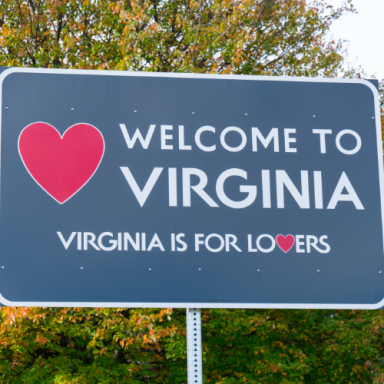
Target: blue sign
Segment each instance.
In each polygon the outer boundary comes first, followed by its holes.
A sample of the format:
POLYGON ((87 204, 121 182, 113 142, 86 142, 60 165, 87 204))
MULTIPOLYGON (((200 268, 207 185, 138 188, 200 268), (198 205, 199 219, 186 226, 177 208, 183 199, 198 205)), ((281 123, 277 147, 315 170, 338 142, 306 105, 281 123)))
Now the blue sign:
POLYGON ((292 78, 32 69, 10 68, 1 73, 0 300, 3 305, 27 306, 190 307, 267 308, 380 308, 384 303, 383 170, 378 91, 366 80, 292 78))

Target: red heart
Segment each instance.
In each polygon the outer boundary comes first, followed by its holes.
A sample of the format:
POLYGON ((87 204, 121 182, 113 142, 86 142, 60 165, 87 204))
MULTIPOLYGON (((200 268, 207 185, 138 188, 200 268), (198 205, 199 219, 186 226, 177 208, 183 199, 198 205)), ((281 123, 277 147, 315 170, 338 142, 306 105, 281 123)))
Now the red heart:
POLYGON ((81 189, 90 179, 98 168, 104 153, 104 140, 100 131, 91 125, 82 123, 74 125, 66 130, 63 136, 51 125, 41 122, 36 122, 25 127, 19 136, 19 151, 22 161, 32 177, 48 194, 61 204, 65 202, 81 189))
POLYGON ((280 248, 286 253, 293 247, 295 240, 294 236, 290 235, 285 236, 283 235, 279 235, 276 237, 276 241, 280 248))

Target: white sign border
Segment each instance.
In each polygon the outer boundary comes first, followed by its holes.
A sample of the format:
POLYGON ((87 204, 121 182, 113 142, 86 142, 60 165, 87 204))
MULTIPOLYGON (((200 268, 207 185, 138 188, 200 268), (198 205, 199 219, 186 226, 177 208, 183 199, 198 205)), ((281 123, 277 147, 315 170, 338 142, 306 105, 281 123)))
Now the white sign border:
MULTIPOLYGON (((375 106, 375 118, 377 138, 378 162, 380 189, 382 221, 383 237, 383 258, 384 256, 384 184, 383 151, 382 145, 380 112, 379 93, 375 86, 369 81, 360 79, 339 79, 294 77, 276 76, 228 75, 177 73, 139 72, 117 71, 78 70, 58 69, 25 68, 8 68, 0 74, 0 158, 1 159, 1 130, 3 108, 2 101, 2 88, 4 79, 9 75, 13 73, 35 73, 76 75, 150 77, 192 78, 196 79, 241 80, 274 81, 299 82, 332 83, 363 84, 373 91, 375 106)), ((375 304, 306 304, 256 303, 252 304, 246 303, 195 303, 163 302, 146 303, 130 302, 126 303, 104 302, 16 302, 8 300, 0 294, 0 303, 6 306, 49 307, 88 307, 135 308, 139 307, 146 308, 162 308, 166 307, 175 308, 208 308, 281 309, 373 309, 378 309, 384 307, 384 298, 379 302, 375 304)), ((0 177, 1 175, 1 161, 0 162, 0 177)))

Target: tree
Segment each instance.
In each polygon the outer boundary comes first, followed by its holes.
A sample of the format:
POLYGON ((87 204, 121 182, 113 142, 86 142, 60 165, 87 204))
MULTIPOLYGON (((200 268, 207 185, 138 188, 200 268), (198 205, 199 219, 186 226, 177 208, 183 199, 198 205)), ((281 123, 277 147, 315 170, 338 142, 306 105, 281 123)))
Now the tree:
POLYGON ((132 1, 127 9, 121 11, 125 25, 122 46, 124 57, 118 65, 118 69, 184 72, 214 73, 288 75, 305 76, 334 76, 340 67, 342 60, 342 44, 327 40, 325 36, 332 22, 345 13, 355 11, 350 1, 337 10, 322 1, 311 2, 299 0, 252 0, 234 1, 208 0, 192 1, 178 0, 173 2, 159 1, 132 1))
POLYGON ((384 141, 384 79, 380 81, 379 89, 380 99, 381 117, 381 124, 383 136, 383 143, 384 141))
POLYGON ((86 0, 82 2, 74 0, 1 0, 0 64, 10 66, 19 66, 166 71, 217 73, 257 74, 315 76, 335 76, 341 67, 343 50, 341 43, 330 41, 326 36, 331 24, 347 12, 355 12, 350 0, 339 8, 330 7, 324 0, 171 0, 86 0))
POLYGON ((372 383, 376 378, 378 383, 383 383, 381 352, 383 345, 382 329, 383 319, 381 312, 375 311, 291 310, 261 310, 257 311, 243 310, 211 310, 206 312, 203 318, 203 326, 205 357, 206 383, 276 383, 293 384, 314 383, 318 384, 335 383, 372 383))
MULTIPOLYGON (((179 325, 178 312, 170 309, 154 310, 126 309, 42 308, 3 308, 1 312, 0 369, 0 383, 91 383, 167 383, 171 375, 170 368, 166 363, 167 351, 167 343, 185 341, 185 329, 179 325)), ((185 347, 182 342, 178 347, 185 356, 185 347)), ((181 366, 179 362, 171 366, 181 366)), ((182 367, 182 373, 187 368, 182 367)))
POLYGON ((119 13, 115 11, 116 2, 106 0, 88 0, 84 1, 70 0, 2 0, 0 4, 0 28, 0 65, 7 66, 20 66, 56 68, 112 69, 121 58, 121 52, 119 48, 120 36, 124 27, 119 13))
MULTIPOLYGON (((342 44, 328 39, 327 34, 331 24, 345 13, 355 11, 349 0, 339 8, 330 7, 324 0, 84 0, 2 0, 0 4, 0 63, 4 66, 17 66, 215 73, 310 76, 335 76, 342 70, 344 50, 342 44)), ((1 312, 0 345, 0 383, 143 383, 180 384, 186 382, 185 309, 3 308, 1 312)), ((241 383, 384 383, 383 357, 383 316, 381 311, 247 310, 212 310, 203 310, 203 355, 205 382, 218 384, 241 383)))
MULTIPOLYGON (((2 313, 0 352, 0 383, 173 383, 177 384, 186 383, 185 310, 121 309, 41 308, 3 308, 2 313)), ((203 310, 202 322, 203 344, 203 358, 205 383, 303 383, 383 383, 384 376, 382 352, 384 319, 381 311, 281 310, 212 310, 203 310)))

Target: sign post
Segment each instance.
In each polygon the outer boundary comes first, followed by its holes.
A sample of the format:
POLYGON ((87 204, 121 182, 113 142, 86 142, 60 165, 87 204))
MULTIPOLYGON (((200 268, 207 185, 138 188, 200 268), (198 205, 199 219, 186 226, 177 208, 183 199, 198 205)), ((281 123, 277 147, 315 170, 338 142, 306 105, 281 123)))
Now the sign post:
POLYGON ((208 75, 15 68, 9 68, 0 73, 0 303, 11 306, 137 307, 187 307, 189 383, 202 383, 200 308, 293 308, 376 309, 384 306, 384 196, 383 159, 378 90, 370 82, 363 80, 208 75))
POLYGON ((202 367, 202 356, 201 333, 201 309, 197 308, 187 308, 186 312, 187 316, 187 349, 188 371, 188 384, 203 384, 202 367))

